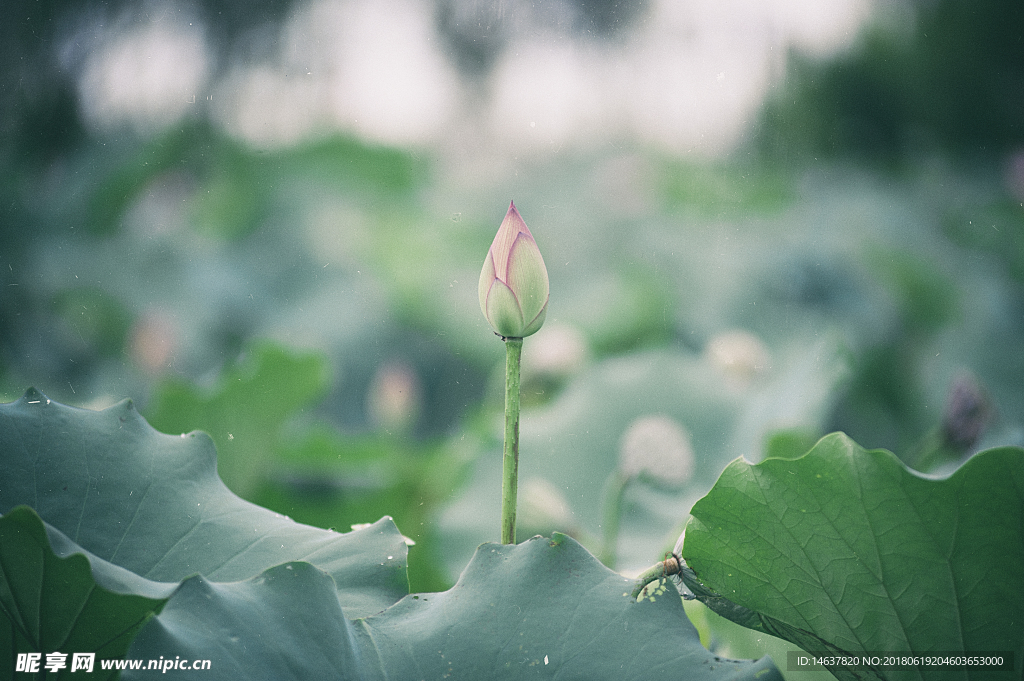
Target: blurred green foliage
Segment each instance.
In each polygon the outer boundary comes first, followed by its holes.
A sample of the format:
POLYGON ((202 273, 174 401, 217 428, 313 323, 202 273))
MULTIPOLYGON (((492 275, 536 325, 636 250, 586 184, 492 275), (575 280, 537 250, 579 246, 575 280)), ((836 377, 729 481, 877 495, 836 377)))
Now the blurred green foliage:
POLYGON ((251 496, 256 486, 268 476, 281 451, 284 426, 292 416, 322 400, 330 381, 324 357, 312 353, 294 354, 274 345, 262 344, 253 348, 242 361, 226 368, 214 386, 204 390, 187 381, 167 379, 157 385, 146 415, 151 425, 161 432, 171 433, 203 430, 213 438, 218 450, 218 472, 230 489, 243 496, 251 496))
POLYGON ((384 434, 344 437, 333 427, 309 413, 323 399, 331 383, 328 363, 321 353, 294 353, 274 344, 257 343, 236 363, 227 367, 214 385, 204 388, 183 380, 166 379, 158 384, 145 415, 156 430, 169 433, 203 430, 213 438, 218 452, 218 473, 231 490, 260 505, 287 514, 299 522, 346 531, 352 526, 391 516, 420 547, 413 552, 413 582, 423 588, 442 588, 446 581, 422 555, 435 553, 428 524, 430 511, 451 492, 458 480, 458 465, 451 455, 428 442, 418 442, 384 434))
POLYGON ((765 112, 766 127, 760 141, 773 157, 809 156, 856 157, 863 161, 900 165, 939 150, 967 159, 998 159, 1003 152, 1024 146, 1024 129, 1020 124, 1020 111, 1024 109, 1024 44, 1019 37, 1024 20, 1024 5, 1014 0, 989 0, 967 3, 956 0, 914 0, 886 5, 857 48, 844 55, 825 61, 796 56, 790 62, 789 87, 782 90, 765 112))
MULTIPOLYGON (((705 492, 730 458, 794 457, 827 432, 840 429, 868 448, 890 448, 909 463, 943 472, 976 448, 1024 442, 1024 174, 1014 175, 1024 141, 1020 2, 997 0, 967 4, 943 0, 907 4, 914 21, 884 14, 851 52, 822 63, 794 55, 787 80, 744 145, 730 158, 708 163, 622 142, 500 161, 485 172, 468 171, 442 149, 394 149, 333 133, 276 149, 253 149, 197 115, 150 137, 85 129, 72 81, 53 53, 62 22, 76 15, 58 3, 7 3, 0 24, 0 392, 12 399, 33 383, 62 402, 100 407, 131 395, 154 427, 174 433, 205 429, 217 443, 223 479, 246 498, 312 525, 342 529, 389 515, 415 543, 409 558, 414 591, 450 586, 478 542, 497 538, 500 389, 495 388, 504 352, 479 312, 475 288, 480 265, 510 197, 514 198, 546 257, 552 290, 547 325, 524 346, 523 483, 531 483, 529 531, 566 531, 596 552, 602 550, 605 484, 619 472, 622 436, 636 417, 667 414, 691 435, 697 469, 675 490, 633 483, 624 492, 621 530, 611 554, 620 569, 646 565, 672 545, 691 502, 705 492), (977 383, 978 426, 956 429, 955 388, 963 374, 977 383)), ((266 1, 250 14, 239 2, 203 15, 227 52, 258 15, 280 20, 289 4, 266 1)))

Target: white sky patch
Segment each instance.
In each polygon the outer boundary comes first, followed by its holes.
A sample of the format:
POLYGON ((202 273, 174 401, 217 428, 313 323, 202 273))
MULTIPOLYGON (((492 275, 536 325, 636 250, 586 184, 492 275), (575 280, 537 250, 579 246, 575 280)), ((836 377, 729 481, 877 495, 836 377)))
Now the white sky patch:
POLYGON ((603 52, 596 48, 587 48, 569 40, 547 39, 517 46, 501 60, 492 76, 491 127, 495 136, 509 139, 514 144, 560 145, 569 142, 587 141, 607 132, 614 113, 608 99, 615 92, 609 89, 609 66, 603 52))
POLYGON ((221 87, 225 104, 217 107, 217 117, 229 132, 261 147, 290 144, 320 129, 346 130, 373 141, 397 145, 418 145, 432 142, 451 119, 459 98, 459 83, 453 68, 439 51, 440 39, 434 32, 431 4, 406 0, 382 0, 373 2, 318 0, 298 9, 283 29, 283 51, 275 63, 237 68, 221 87))
POLYGON ((807 55, 818 57, 826 57, 851 45, 862 27, 870 17, 874 8, 871 0, 845 0, 829 2, 821 2, 817 0, 771 0, 762 6, 789 44, 807 55))
POLYGON ((214 117, 226 130, 257 148, 272 148, 296 144, 309 136, 316 129, 330 126, 326 105, 328 85, 323 77, 300 71, 287 72, 270 66, 236 67, 217 87, 217 95, 211 108, 214 117))
POLYGON ((450 120, 457 97, 457 79, 452 67, 440 52, 440 40, 433 28, 432 5, 414 0, 379 0, 374 2, 346 3, 338 19, 337 39, 330 45, 336 73, 332 95, 331 107, 337 121, 372 139, 395 144, 427 142, 450 120))
MULTIPOLYGON (((499 153, 532 149, 540 153, 631 139, 677 152, 713 156, 729 152, 747 135, 767 94, 784 80, 787 51, 793 48, 819 58, 851 46, 872 11, 871 0, 652 0, 647 14, 622 34, 604 42, 573 37, 546 26, 519 24, 497 61, 485 89, 464 87, 435 25, 434 4, 415 0, 314 0, 298 5, 281 29, 280 52, 257 62, 239 62, 212 88, 205 106, 228 133, 258 147, 290 146, 319 132, 346 131, 372 142, 415 147, 470 139, 474 154, 483 155, 488 144, 499 153)), ((156 18, 108 32, 86 56, 79 86, 86 120, 99 129, 128 124, 145 133, 172 124, 203 99, 210 59, 201 29, 169 11, 156 18)))
POLYGON ((101 130, 127 125, 142 133, 151 133, 174 123, 204 98, 203 89, 210 69, 209 56, 202 29, 199 23, 175 17, 169 11, 140 24, 118 27, 101 37, 85 59, 78 85, 83 114, 88 125, 101 130))
POLYGON ((553 39, 515 44, 502 56, 492 77, 494 134, 510 146, 549 146, 585 143, 601 136, 614 139, 624 136, 668 147, 677 152, 712 156, 727 152, 743 138, 770 89, 783 78, 787 52, 791 47, 818 57, 833 53, 851 44, 871 12, 869 0, 836 0, 827 4, 811 0, 716 0, 658 0, 625 40, 599 49, 581 41, 553 39))

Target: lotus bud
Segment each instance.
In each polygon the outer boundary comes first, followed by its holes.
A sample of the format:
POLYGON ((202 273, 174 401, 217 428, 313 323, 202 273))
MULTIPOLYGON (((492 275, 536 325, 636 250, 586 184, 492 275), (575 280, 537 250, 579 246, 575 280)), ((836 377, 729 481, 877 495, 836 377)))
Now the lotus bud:
POLYGON ((992 406, 983 389, 971 375, 966 373, 956 376, 950 390, 942 419, 942 436, 947 444, 961 451, 971 450, 990 421, 993 411, 992 406))
POLYGON ((504 338, 521 338, 531 335, 540 329, 545 319, 549 293, 549 283, 547 271, 539 249, 529 229, 512 202, 489 249, 480 277, 478 290, 481 309, 494 331, 504 338))

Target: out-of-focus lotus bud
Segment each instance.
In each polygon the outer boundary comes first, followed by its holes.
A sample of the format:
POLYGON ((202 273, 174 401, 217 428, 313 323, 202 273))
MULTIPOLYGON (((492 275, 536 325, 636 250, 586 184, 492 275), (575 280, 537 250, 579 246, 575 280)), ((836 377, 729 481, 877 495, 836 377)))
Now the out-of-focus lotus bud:
POLYGON ((508 211, 489 250, 480 276, 478 293, 482 311, 496 333, 505 338, 523 338, 540 330, 545 318, 549 294, 549 283, 547 271, 539 249, 529 229, 511 202, 508 211))
POLYGON ((523 359, 524 381, 531 378, 565 379, 579 372, 588 361, 589 350, 586 339, 579 329, 555 321, 547 326, 544 334, 532 342, 529 355, 523 359))
POLYGON ((387 432, 406 433, 415 425, 420 413, 422 400, 420 382, 414 370, 402 361, 392 361, 378 368, 371 382, 367 396, 367 411, 372 420, 387 432))
POLYGON ((136 365, 150 375, 158 375, 167 370, 178 348, 178 330, 172 317, 160 312, 149 312, 135 322, 129 333, 130 356, 136 365))
POLYGON ((519 520, 523 527, 536 531, 549 532, 554 529, 565 533, 572 527, 573 521, 568 502, 560 489, 548 480, 538 477, 530 477, 523 483, 519 496, 521 506, 519 520))
POLYGON ((628 478, 644 476, 651 481, 672 487, 681 486, 692 476, 694 465, 694 455, 689 433, 680 423, 665 414, 654 414, 636 418, 628 427, 622 438, 620 446, 619 471, 628 478))
POLYGON ((962 451, 970 450, 978 440, 991 419, 993 410, 990 402, 983 389, 972 375, 964 373, 955 378, 949 393, 942 420, 942 434, 946 443, 955 448, 962 451))
POLYGON ((729 381, 736 386, 743 388, 748 387, 758 375, 768 370, 771 365, 771 357, 763 342, 756 335, 740 330, 723 332, 710 340, 705 351, 706 355, 714 366, 724 373, 729 381))

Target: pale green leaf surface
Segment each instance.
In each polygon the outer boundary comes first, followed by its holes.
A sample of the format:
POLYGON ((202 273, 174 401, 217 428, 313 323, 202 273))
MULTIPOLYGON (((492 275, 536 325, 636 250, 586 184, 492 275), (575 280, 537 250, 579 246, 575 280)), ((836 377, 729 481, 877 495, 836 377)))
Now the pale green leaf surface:
MULTIPOLYGON (((570 381, 556 398, 539 406, 525 406, 530 395, 525 391, 520 432, 520 514, 529 513, 530 497, 522 491, 532 477, 550 481, 563 495, 566 514, 554 524, 532 528, 529 534, 561 531, 575 537, 597 554, 602 533, 608 480, 619 469, 622 437, 636 419, 656 414, 670 417, 688 431, 694 458, 691 477, 680 490, 661 490, 645 483, 630 485, 623 507, 615 569, 641 571, 673 545, 693 504, 711 488, 721 470, 737 455, 757 456, 764 436, 781 422, 799 424, 813 432, 826 417, 829 397, 842 378, 833 337, 811 347, 799 342, 776 366, 771 377, 746 392, 738 391, 706 357, 676 350, 650 350, 593 362, 570 381)), ((453 499, 440 518, 447 566, 454 582, 480 543, 496 539, 495 530, 500 524, 500 502, 490 491, 500 488, 501 461, 500 428, 493 429, 493 441, 481 446, 472 481, 453 499)), ((523 349, 524 373, 536 355, 536 346, 528 338, 523 349)))
MULTIPOLYGON (((300 563, 279 566, 248 582, 216 585, 198 579, 188 580, 161 613, 141 632, 128 656, 137 658, 176 657, 211 660, 211 670, 202 672, 202 679, 273 679, 277 681, 317 678, 374 679, 466 679, 584 678, 592 681, 666 678, 707 679, 781 679, 771 660, 737 661, 720 659, 703 648, 674 588, 638 603, 627 595, 633 582, 605 568, 573 539, 557 534, 551 539, 537 537, 519 545, 483 544, 454 588, 442 593, 410 595, 381 614, 352 623, 345 620, 327 594, 331 588, 326 575, 300 563)), ((155 678, 157 671, 124 674, 124 679, 155 678)))
POLYGON ((199 576, 186 580, 159 616, 153 619, 138 635, 127 655, 128 659, 165 659, 210 660, 210 670, 184 671, 144 670, 123 672, 122 679, 167 678, 166 674, 193 674, 186 678, 281 681, 342 678, 347 679, 382 678, 374 670, 376 659, 362 660, 351 622, 347 620, 333 595, 334 585, 329 575, 304 562, 294 562, 274 567, 251 579, 232 583, 214 583, 199 576))
POLYGON ((358 616, 380 611, 408 593, 405 540, 388 517, 358 532, 341 534, 304 525, 238 498, 217 477, 215 448, 207 435, 196 432, 180 436, 164 435, 151 428, 128 400, 99 412, 59 405, 32 389, 18 401, 0 406, 0 450, 3 484, 0 488, 0 511, 5 512, 18 505, 32 506, 43 520, 90 553, 154 582, 177 582, 196 573, 214 581, 235 581, 255 576, 272 566, 295 560, 307 561, 331 574, 337 584, 339 598, 348 615, 358 616))
MULTIPOLYGON (((841 433, 823 438, 808 454, 796 460, 768 459, 754 466, 740 459, 729 464, 710 493, 692 508, 682 555, 704 585, 744 608, 815 637, 848 652, 959 652, 1014 651, 1019 662, 1024 656, 1024 464, 1024 452, 1018 448, 993 449, 974 456, 949 478, 935 479, 912 472, 888 451, 866 451, 841 433)), ((922 678, 915 669, 889 673, 891 678, 922 678)), ((942 678, 973 678, 959 669, 942 678)))
MULTIPOLYGON (((177 585, 149 582, 105 561, 83 555, 82 551, 57 531, 47 527, 32 509, 21 506, 0 517, 0 643, 0 650, 9 649, 10 657, 0 653, 0 679, 10 679, 14 668, 13 661, 15 653, 92 652, 103 658, 119 657, 125 653, 135 634, 151 615, 159 611, 177 585)), ((59 678, 69 678, 70 670, 65 669, 59 678)), ((110 677, 97 671, 97 679, 110 677)))

